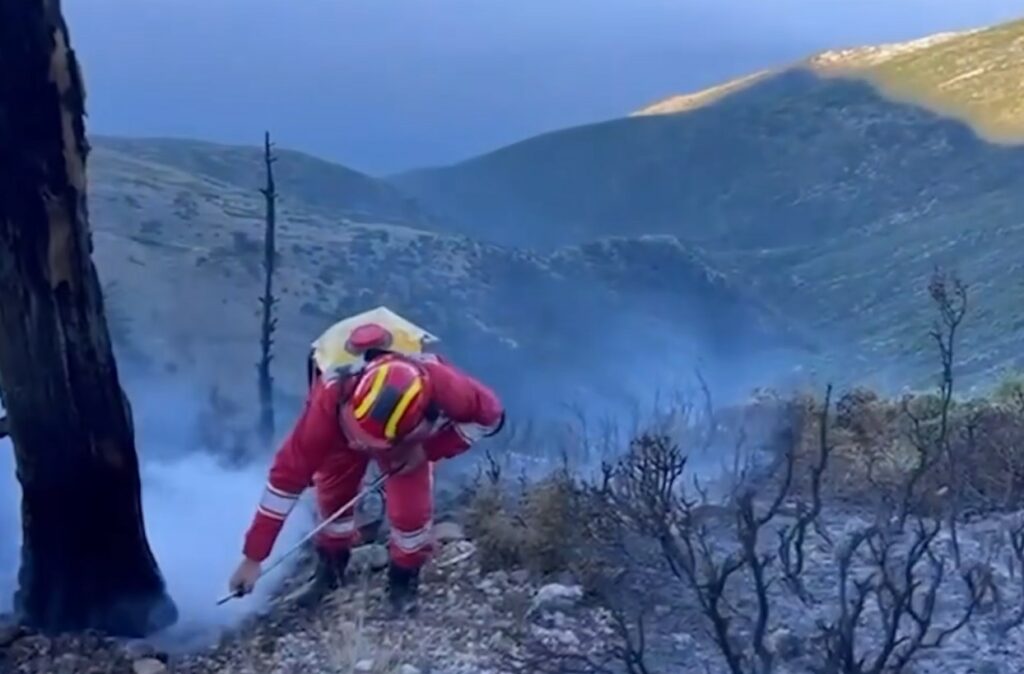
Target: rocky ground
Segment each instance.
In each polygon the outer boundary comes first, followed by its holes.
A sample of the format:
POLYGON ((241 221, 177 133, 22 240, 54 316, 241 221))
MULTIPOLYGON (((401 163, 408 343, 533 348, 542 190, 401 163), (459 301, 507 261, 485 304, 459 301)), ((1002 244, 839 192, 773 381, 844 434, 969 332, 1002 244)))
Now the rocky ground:
MULTIPOLYGON (((144 642, 118 643, 91 634, 51 638, 0 626, 0 670, 5 674, 230 674, 282 674, 316 672, 335 674, 519 674, 549 672, 626 672, 621 663, 621 616, 595 605, 568 576, 539 579, 522 570, 481 572, 477 546, 463 536, 459 526, 450 523, 439 525, 440 552, 424 573, 419 616, 390 620, 383 607, 386 550, 378 545, 362 546, 353 558, 351 582, 332 596, 316 611, 296 610, 291 596, 302 584, 300 574, 282 587, 267 615, 254 617, 204 652, 167 656, 144 642)), ((903 671, 918 674, 1017 674, 1024 670, 1024 629, 1004 627, 1007 619, 1022 603, 1021 565, 1013 557, 1008 535, 1017 519, 992 517, 963 527, 960 534, 965 565, 983 565, 1000 592, 982 601, 967 627, 912 660, 903 671)), ((832 544, 814 535, 809 542, 804 584, 813 598, 803 603, 779 581, 768 590, 771 613, 765 643, 780 674, 815 672, 823 660, 819 625, 837 617, 836 557, 848 536, 872 524, 864 513, 847 510, 826 513, 821 520, 832 544)), ((638 548, 632 585, 622 585, 645 612, 645 668, 632 671, 654 674, 717 674, 729 671, 710 636, 694 595, 638 548)), ((737 575, 723 602, 739 652, 748 654, 759 608, 746 569, 737 575)), ((958 620, 964 605, 964 587, 957 573, 948 573, 938 588, 932 634, 958 620)), ((878 627, 884 603, 867 606, 855 650, 870 662, 879 649, 884 631, 878 627)), ((723 552, 729 549, 730 533, 727 519, 708 527, 723 552)), ((948 539, 942 534, 933 547, 948 565, 948 539)), ((865 578, 871 566, 862 558, 854 562, 854 577, 865 578)), ((893 548, 894 571, 906 556, 907 548, 893 548)), ((636 641, 636 624, 626 619, 636 641)), ((776 533, 766 530, 765 539, 773 541, 776 533)), ((745 664, 743 672, 757 671, 745 664)))
POLYGON ((252 619, 208 651, 183 656, 162 654, 143 642, 119 643, 90 634, 50 638, 9 627, 0 631, 0 670, 6 674, 159 674, 171 672, 177 674, 277 674, 319 672, 335 674, 453 674, 519 672, 528 663, 526 646, 532 642, 566 652, 583 652, 602 642, 610 632, 606 615, 583 605, 578 585, 533 582, 525 572, 481 573, 475 561, 475 544, 464 540, 456 527, 440 532, 445 542, 435 562, 424 572, 419 616, 395 620, 388 617, 383 608, 385 549, 379 545, 363 546, 353 560, 351 582, 328 599, 316 612, 297 611, 289 596, 296 584, 286 585, 267 616, 252 619))

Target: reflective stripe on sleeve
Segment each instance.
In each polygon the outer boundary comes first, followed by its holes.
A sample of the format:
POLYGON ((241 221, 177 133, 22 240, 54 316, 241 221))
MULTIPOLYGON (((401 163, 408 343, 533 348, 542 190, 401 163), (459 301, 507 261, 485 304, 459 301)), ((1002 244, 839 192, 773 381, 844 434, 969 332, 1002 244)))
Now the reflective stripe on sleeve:
POLYGON ((491 426, 472 423, 455 423, 454 427, 459 436, 468 443, 472 444, 489 435, 498 428, 498 424, 492 425, 491 426))
POLYGON ((299 494, 291 494, 275 488, 268 484, 264 491, 258 507, 259 512, 267 516, 275 519, 284 520, 295 506, 299 498, 299 494))

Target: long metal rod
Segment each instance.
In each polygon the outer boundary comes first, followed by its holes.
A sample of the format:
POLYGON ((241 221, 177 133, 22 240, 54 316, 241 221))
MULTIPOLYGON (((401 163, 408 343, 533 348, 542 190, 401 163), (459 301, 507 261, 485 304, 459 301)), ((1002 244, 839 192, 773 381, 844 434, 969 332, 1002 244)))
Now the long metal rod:
MULTIPOLYGON (((379 488, 389 476, 398 472, 399 469, 384 472, 376 478, 352 499, 337 510, 307 534, 291 548, 286 551, 275 561, 263 569, 257 578, 257 581, 278 566, 286 559, 298 550, 317 534, 339 517, 342 513, 351 508, 368 495, 379 488)), ((217 605, 221 605, 233 599, 245 596, 241 591, 236 591, 222 597, 217 601, 217 605)))

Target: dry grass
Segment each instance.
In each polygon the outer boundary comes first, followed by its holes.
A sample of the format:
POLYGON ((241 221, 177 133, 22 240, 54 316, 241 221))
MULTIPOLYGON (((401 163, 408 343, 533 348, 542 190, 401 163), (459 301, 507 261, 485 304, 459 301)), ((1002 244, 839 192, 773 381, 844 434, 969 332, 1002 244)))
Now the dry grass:
POLYGON ((898 99, 907 99, 968 121, 985 135, 995 140, 1024 141, 1024 19, 978 31, 971 31, 925 44, 919 49, 893 50, 891 54, 861 66, 855 59, 848 65, 854 73, 864 75, 888 94, 898 99))
POLYGON ((361 599, 344 605, 329 600, 313 623, 304 631, 271 638, 267 637, 245 640, 234 658, 234 663, 222 670, 223 674, 305 674, 312 671, 334 674, 398 674, 409 653, 404 644, 386 643, 369 633, 366 624, 368 610, 365 589, 360 594, 361 599))
POLYGON ((518 485, 518 494, 497 475, 475 487, 466 515, 466 530, 477 546, 478 560, 483 571, 521 568, 542 576, 570 569, 575 544, 579 537, 577 496, 573 481, 565 470, 561 470, 538 482, 518 485))
POLYGON ((631 116, 640 116, 670 114, 685 112, 709 105, 776 73, 772 71, 765 70, 731 80, 693 93, 677 95, 658 101, 631 114, 631 116))
MULTIPOLYGON (((835 447, 825 479, 825 492, 831 498, 859 504, 897 498, 895 491, 920 464, 923 455, 932 464, 924 471, 919 486, 924 507, 940 508, 954 490, 959 496, 961 508, 970 513, 1013 510, 1024 506, 1024 383, 1018 378, 1008 378, 987 398, 952 400, 949 411, 946 451, 940 448, 941 399, 933 393, 917 393, 898 399, 885 399, 869 389, 854 389, 839 396, 830 412, 829 441, 835 447), (948 453, 948 457, 940 460, 939 453, 948 453)), ((821 401, 810 396, 763 398, 756 405, 790 421, 799 466, 798 485, 820 448, 821 401)))
MULTIPOLYGON (((866 78, 891 98, 919 104, 966 121, 991 140, 1017 142, 1024 141, 1024 19, 983 29, 933 35, 905 42, 831 50, 810 57, 803 64, 822 75, 866 78)), ((634 116, 681 113, 706 106, 779 72, 763 71, 732 80, 697 92, 669 97, 637 111, 634 116)))

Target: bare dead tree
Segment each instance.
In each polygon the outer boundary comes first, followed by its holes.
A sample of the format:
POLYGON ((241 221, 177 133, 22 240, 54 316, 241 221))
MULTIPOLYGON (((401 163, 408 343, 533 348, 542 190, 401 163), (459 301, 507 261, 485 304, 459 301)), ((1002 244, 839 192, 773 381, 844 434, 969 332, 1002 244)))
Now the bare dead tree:
POLYGON ((963 467, 954 455, 951 441, 950 422, 955 380, 954 375, 956 336, 966 314, 968 303, 967 286, 957 277, 937 269, 932 275, 929 285, 929 294, 937 309, 939 316, 929 333, 937 348, 940 360, 939 405, 937 413, 925 419, 913 411, 910 400, 904 398, 903 411, 911 423, 909 438, 918 455, 918 462, 905 482, 899 507, 899 522, 904 526, 911 512, 921 506, 925 496, 917 493, 917 486, 926 475, 942 466, 945 483, 939 494, 944 505, 946 523, 949 529, 951 549, 958 566, 962 560, 959 538, 959 519, 962 505, 964 480, 960 473, 963 467))
POLYGON ((93 262, 87 202, 87 146, 84 123, 84 91, 80 71, 58 0, 0 0, 0 165, 0 377, 22 492, 22 555, 14 609, 24 623, 49 631, 92 629, 139 637, 172 624, 178 616, 147 540, 140 498, 141 487, 130 406, 122 389, 112 349, 98 274, 93 262))
POLYGON ((949 412, 954 390, 954 370, 956 334, 966 314, 968 304, 967 285, 955 275, 936 270, 931 279, 929 286, 929 293, 939 312, 939 318, 929 333, 939 349, 941 364, 940 395, 943 403, 940 414, 940 437, 945 439, 948 435, 949 412))
POLYGON ((710 626, 711 635, 732 674, 772 671, 773 656, 765 644, 772 606, 767 592, 771 583, 768 573, 775 557, 758 548, 761 531, 779 515, 794 480, 792 447, 775 495, 763 509, 758 510, 753 487, 740 494, 734 507, 721 507, 687 498, 682 487, 688 456, 666 437, 641 436, 634 443, 611 482, 615 508, 658 543, 669 571, 693 592, 710 626), (729 583, 745 570, 749 575, 757 601, 752 638, 748 647, 733 630, 736 616, 727 599, 729 583), (738 548, 727 553, 717 546, 707 520, 724 511, 732 511, 738 548))
POLYGON ((277 320, 272 313, 276 302, 273 292, 273 280, 275 268, 276 248, 275 244, 276 224, 276 207, 277 195, 272 165, 276 162, 269 132, 266 131, 264 141, 264 160, 266 175, 266 186, 260 189, 265 201, 264 271, 264 290, 260 302, 262 310, 261 335, 260 341, 261 357, 257 366, 258 372, 258 387, 260 406, 259 432, 264 442, 268 444, 273 441, 275 426, 273 394, 273 380, 270 369, 272 360, 273 334, 276 328, 277 320))
POLYGON ((839 556, 839 615, 835 621, 819 624, 825 645, 826 662, 817 670, 823 674, 895 674, 903 671, 922 651, 941 647, 945 640, 966 626, 991 587, 978 568, 972 567, 958 572, 966 595, 960 616, 949 625, 937 625, 935 612, 940 592, 947 592, 945 564, 933 546, 942 526, 940 522, 917 518, 912 536, 901 527, 872 526, 857 533, 844 546, 839 556), (871 567, 865 577, 855 578, 851 571, 854 559, 861 552, 871 567), (869 641, 861 636, 865 630, 881 631, 881 644, 870 652, 863 645, 869 641), (878 615, 876 620, 867 620, 863 612, 869 603, 876 607, 878 615))
POLYGON ((1012 617, 999 626, 1005 632, 1024 626, 1024 518, 1019 518, 1016 522, 1007 525, 1006 532, 1009 540, 1010 554, 1008 565, 1012 579, 1017 582, 1018 605, 1012 617))
POLYGON ((822 492, 822 481, 828 467, 829 458, 834 448, 829 439, 829 411, 831 406, 832 388, 831 384, 827 386, 825 396, 818 419, 819 429, 818 458, 811 468, 810 493, 810 505, 803 499, 797 500, 797 518, 795 524, 783 528, 779 533, 779 541, 778 552, 783 578, 797 597, 807 605, 816 600, 808 591, 802 581, 806 558, 805 549, 809 533, 813 528, 823 539, 828 540, 828 534, 817 526, 823 507, 822 492))
MULTIPOLYGON (((655 425, 662 430, 638 434, 631 442, 625 456, 615 463, 604 462, 598 484, 591 489, 593 497, 604 502, 603 514, 586 514, 599 531, 624 530, 644 535, 657 546, 667 570, 694 594, 712 636, 731 674, 765 673, 772 671, 775 659, 766 642, 771 620, 770 590, 776 555, 759 547, 764 531, 781 514, 794 483, 796 448, 791 435, 780 435, 780 443, 786 446, 779 459, 758 481, 743 482, 725 505, 711 502, 709 493, 694 476, 692 482, 698 498, 687 495, 687 468, 690 452, 662 431, 669 429, 655 425), (748 622, 729 601, 730 587, 744 577, 748 578, 758 605, 751 616, 752 635, 746 635, 737 629, 737 621, 748 622), (722 529, 733 532, 733 550, 720 544, 722 529), (760 490, 769 484, 774 491, 769 499, 759 498, 760 490)), ((668 427, 677 432, 694 452, 706 452, 714 440, 718 424, 706 382, 699 378, 705 406, 695 415, 693 405, 679 405, 668 427)), ((610 607, 619 625, 632 625, 622 637, 643 633, 636 616, 628 616, 621 606, 610 607)), ((625 639, 620 655, 636 663, 641 638, 625 639)))
POLYGON ((487 464, 486 468, 482 470, 482 476, 486 477, 488 483, 492 486, 496 486, 500 484, 502 479, 503 471, 501 463, 491 451, 486 451, 485 456, 487 464))
POLYGON ((936 270, 929 285, 929 293, 939 313, 939 317, 930 333, 939 351, 941 366, 940 390, 941 404, 938 437, 936 442, 939 452, 946 464, 947 487, 949 491, 946 510, 946 517, 953 554, 958 567, 962 560, 958 526, 963 497, 963 487, 964 481, 959 473, 960 467, 952 449, 949 417, 954 393, 954 373, 956 337, 968 309, 968 289, 966 284, 956 276, 936 270))

